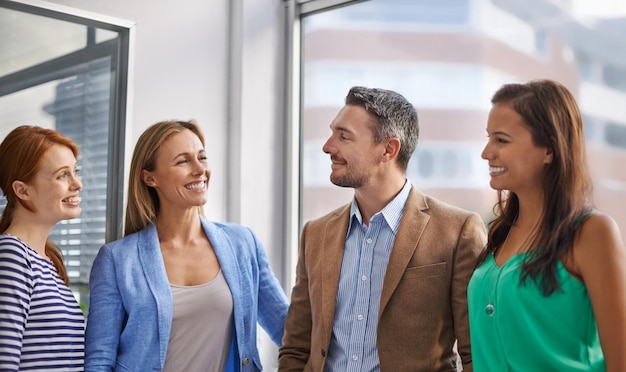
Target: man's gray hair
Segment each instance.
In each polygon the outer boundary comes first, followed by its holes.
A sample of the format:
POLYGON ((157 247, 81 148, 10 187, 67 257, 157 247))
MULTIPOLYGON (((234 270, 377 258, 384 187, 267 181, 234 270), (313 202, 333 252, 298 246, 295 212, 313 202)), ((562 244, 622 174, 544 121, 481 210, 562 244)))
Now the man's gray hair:
POLYGON ((350 105, 354 105, 362 107, 370 113, 374 119, 372 127, 374 142, 379 143, 389 138, 395 137, 399 139, 401 145, 398 157, 398 164, 404 170, 406 170, 410 159, 417 145, 419 134, 419 126, 417 113, 415 108, 405 97, 398 93, 393 91, 376 88, 371 88, 356 86, 350 89, 345 99, 345 104, 350 105))

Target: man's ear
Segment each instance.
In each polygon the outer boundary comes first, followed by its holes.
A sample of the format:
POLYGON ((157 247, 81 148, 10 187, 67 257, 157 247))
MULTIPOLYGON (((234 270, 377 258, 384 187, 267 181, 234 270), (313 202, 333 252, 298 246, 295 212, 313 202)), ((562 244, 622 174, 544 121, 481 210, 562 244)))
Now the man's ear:
POLYGON ((144 169, 141 172, 141 176, 144 183, 145 184, 149 187, 156 187, 156 182, 154 179, 153 175, 148 171, 144 169))
POLYGON ((391 161, 394 159, 396 159, 399 153, 401 146, 400 140, 398 138, 392 137, 393 138, 386 139, 385 142, 385 147, 383 155, 383 158, 387 161, 391 161))
POLYGON ((13 181, 12 186, 14 192, 17 197, 23 200, 30 200, 31 196, 30 195, 30 191, 28 185, 22 181, 18 180, 14 180, 16 181, 13 181))

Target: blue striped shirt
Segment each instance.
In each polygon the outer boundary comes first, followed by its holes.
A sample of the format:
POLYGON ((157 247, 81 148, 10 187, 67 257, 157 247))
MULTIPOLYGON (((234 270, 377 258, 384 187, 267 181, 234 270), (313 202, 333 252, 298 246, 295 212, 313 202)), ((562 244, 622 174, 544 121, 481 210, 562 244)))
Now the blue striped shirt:
POLYGON ((7 235, 0 235, 0 371, 82 371, 84 363, 84 315, 71 291, 58 275, 53 264, 15 237, 7 235))
POLYGON ((386 269, 397 231, 412 184, 407 181, 398 195, 387 205, 370 219, 369 226, 365 225, 355 199, 353 199, 341 268, 333 329, 327 360, 325 366, 325 371, 352 371, 356 372, 379 371, 380 367, 376 342, 380 301, 386 269))

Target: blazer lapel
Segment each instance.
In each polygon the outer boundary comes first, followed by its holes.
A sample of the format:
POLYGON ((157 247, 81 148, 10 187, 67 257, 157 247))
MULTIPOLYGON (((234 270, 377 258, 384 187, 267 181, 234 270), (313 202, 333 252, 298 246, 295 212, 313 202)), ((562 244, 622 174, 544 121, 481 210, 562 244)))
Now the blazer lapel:
POLYGON ((165 268, 163 258, 160 249, 156 227, 152 224, 138 233, 138 254, 140 263, 144 273, 145 278, 156 302, 158 315, 158 326, 160 345, 160 353, 161 363, 164 363, 165 357, 171 326, 173 310, 173 302, 170 285, 165 268))
MULTIPOLYGON (((233 301, 239 301, 238 293, 246 293, 240 288, 241 282, 239 272, 238 259, 235 248, 232 245, 231 241, 224 231, 213 223, 201 218, 201 222, 203 229, 209 240, 217 257, 223 275, 232 293, 233 301)), ((235 304, 238 309, 240 304, 235 304)))
MULTIPOLYGON (((245 309, 251 306, 246 300, 247 296, 241 296, 249 291, 249 288, 242 288, 244 281, 240 272, 239 258, 237 255, 237 251, 232 241, 224 230, 214 223, 200 217, 201 223, 204 231, 211 244, 219 262, 222 273, 231 293, 234 309, 245 309)), ((249 319, 249 315, 244 314, 240 316, 237 312, 234 312, 233 323, 234 321, 234 333, 233 342, 237 343, 237 340, 245 340, 244 332, 246 328, 244 323, 249 319)))
POLYGON ((430 218, 429 216, 421 211, 428 209, 424 195, 414 187, 412 187, 404 209, 398 230, 390 256, 383 285, 379 315, 379 320, 388 302, 405 272, 406 268, 417 248, 421 236, 430 218))
POLYGON ((323 255, 322 278, 322 312, 325 329, 331 332, 334 321, 334 317, 338 287, 347 231, 350 217, 350 204, 339 210, 327 220, 325 229, 322 249, 321 254, 323 255))

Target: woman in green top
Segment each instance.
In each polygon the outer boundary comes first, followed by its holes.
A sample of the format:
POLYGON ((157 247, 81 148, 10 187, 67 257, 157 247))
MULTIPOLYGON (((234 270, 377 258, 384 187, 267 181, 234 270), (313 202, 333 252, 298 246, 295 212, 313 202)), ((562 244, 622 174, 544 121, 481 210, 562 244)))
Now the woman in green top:
POLYGON ((619 229, 612 217, 594 210, 591 200, 591 183, 585 159, 585 146, 580 112, 571 93, 559 83, 548 80, 537 80, 522 84, 506 84, 495 93, 487 124, 488 142, 481 156, 489 162, 490 186, 497 191, 496 217, 489 225, 489 238, 468 288, 468 299, 473 365, 476 372, 491 371, 624 371, 626 367, 626 249, 619 229))

